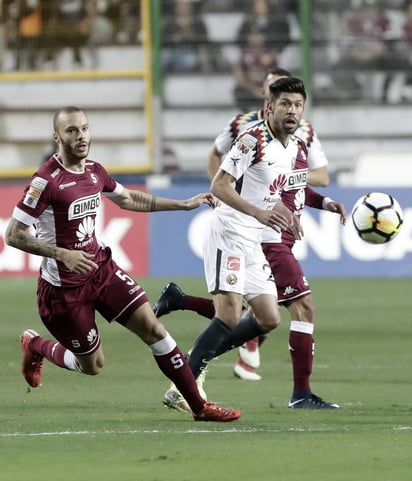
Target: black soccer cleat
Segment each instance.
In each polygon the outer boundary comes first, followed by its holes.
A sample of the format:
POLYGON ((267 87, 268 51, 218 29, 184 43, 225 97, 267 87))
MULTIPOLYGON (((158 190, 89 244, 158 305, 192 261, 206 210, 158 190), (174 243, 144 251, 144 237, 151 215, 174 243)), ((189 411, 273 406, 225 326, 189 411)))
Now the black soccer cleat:
POLYGON ((159 318, 171 312, 185 308, 184 307, 185 297, 186 295, 176 283, 170 282, 163 289, 159 298, 153 306, 153 310, 157 318, 159 318))
POLYGON ((335 403, 331 403, 324 400, 316 395, 312 393, 308 396, 303 398, 297 399, 292 398, 288 403, 288 407, 292 409, 338 409, 341 407, 335 403))

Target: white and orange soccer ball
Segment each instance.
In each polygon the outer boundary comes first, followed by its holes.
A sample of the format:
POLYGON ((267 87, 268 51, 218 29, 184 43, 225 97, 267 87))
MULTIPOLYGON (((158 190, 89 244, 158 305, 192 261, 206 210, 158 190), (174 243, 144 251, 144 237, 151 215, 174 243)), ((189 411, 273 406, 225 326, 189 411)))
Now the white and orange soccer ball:
POLYGON ((355 228, 359 236, 366 242, 373 244, 382 244, 390 241, 396 237, 400 230, 403 223, 403 211, 398 201, 390 194, 378 192, 373 192, 365 195, 358 199, 352 210, 352 220, 355 228))

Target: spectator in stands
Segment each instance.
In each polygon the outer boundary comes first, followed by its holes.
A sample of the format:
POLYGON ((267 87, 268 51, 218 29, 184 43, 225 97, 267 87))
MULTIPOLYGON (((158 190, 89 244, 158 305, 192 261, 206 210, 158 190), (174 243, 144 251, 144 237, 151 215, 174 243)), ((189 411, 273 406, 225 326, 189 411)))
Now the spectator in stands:
POLYGON ((246 112, 259 108, 263 99, 262 84, 268 70, 272 70, 278 67, 280 54, 290 41, 290 28, 286 15, 279 15, 277 11, 278 4, 265 0, 253 0, 252 4, 248 3, 244 19, 238 33, 237 39, 240 49, 239 58, 233 69, 235 81, 234 95, 237 106, 241 111, 246 112))
POLYGON ((237 106, 241 111, 246 112, 258 109, 262 102, 263 98, 263 91, 262 87, 263 81, 268 71, 278 68, 278 57, 276 51, 267 47, 264 35, 258 32, 251 32, 248 36, 248 40, 246 46, 241 50, 239 60, 234 66, 234 74, 235 82, 234 95, 237 106))
POLYGON ((65 48, 72 49, 74 66, 78 68, 83 65, 82 48, 86 46, 89 37, 90 19, 87 8, 87 0, 43 0, 45 4, 44 9, 47 20, 45 20, 45 27, 43 33, 43 43, 46 48, 46 62, 53 62, 52 68, 55 68, 56 57, 59 51, 65 48))
POLYGON ((247 1, 247 8, 243 22, 238 33, 238 42, 240 45, 248 44, 250 33, 260 33, 264 38, 264 42, 267 47, 276 50, 279 54, 290 42, 290 26, 287 17, 278 13, 278 2, 271 2, 268 0, 253 0, 252 5, 247 1))
POLYGON ((115 2, 112 2, 108 7, 106 12, 108 18, 110 18, 113 23, 114 31, 114 36, 116 43, 133 45, 138 44, 141 40, 140 2, 129 0, 119 0, 115 2))
POLYGON ((208 40, 206 26, 201 16, 195 13, 191 0, 175 0, 174 7, 174 14, 165 17, 162 30, 162 41, 163 45, 162 54, 162 64, 165 72, 183 72, 206 71, 210 70, 210 63, 207 48, 207 42, 208 40))
POLYGON ((337 88, 336 91, 342 93, 349 98, 360 98, 362 94, 362 85, 355 73, 364 72, 383 71, 387 68, 388 52, 387 34, 390 29, 390 22, 377 0, 362 0, 360 6, 356 9, 343 15, 341 22, 341 34, 340 59, 334 67, 333 77, 337 88))
POLYGON ((405 85, 403 89, 403 98, 408 100, 412 100, 412 55, 411 51, 412 41, 412 0, 406 0, 404 5, 405 19, 402 30, 403 36, 402 56, 401 59, 402 65, 399 67, 403 67, 406 71, 405 85))
POLYGON ((20 0, 16 3, 17 9, 18 21, 16 43, 15 70, 27 69, 32 70, 36 70, 39 53, 40 41, 42 24, 40 4, 38 0, 20 0))

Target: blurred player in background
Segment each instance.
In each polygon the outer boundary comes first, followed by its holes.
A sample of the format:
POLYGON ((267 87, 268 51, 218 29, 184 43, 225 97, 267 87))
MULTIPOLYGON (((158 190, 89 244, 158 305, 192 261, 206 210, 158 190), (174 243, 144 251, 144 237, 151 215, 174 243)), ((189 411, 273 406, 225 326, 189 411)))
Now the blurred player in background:
POLYGON ((18 249, 43 257, 38 284, 38 310, 43 323, 57 341, 44 339, 33 329, 26 329, 20 336, 22 355, 22 373, 27 383, 34 388, 40 386, 44 358, 59 367, 90 375, 97 375, 104 366, 104 354, 95 317, 96 310, 109 322, 116 321, 141 338, 149 347, 161 371, 178 386, 197 421, 232 421, 240 417, 240 411, 222 408, 206 401, 200 396, 191 370, 176 343, 154 314, 143 288, 116 264, 111 255, 111 250, 96 239, 95 220, 102 194, 123 209, 140 212, 191 210, 212 202, 212 194, 200 194, 183 201, 158 197, 141 191, 127 189, 112 178, 101 164, 87 159, 91 141, 88 119, 85 113, 76 107, 67 107, 57 111, 53 118, 54 136, 58 149, 33 176, 22 197, 15 208, 6 232, 6 243, 18 249), (31 226, 35 226, 35 236, 26 230, 31 226))

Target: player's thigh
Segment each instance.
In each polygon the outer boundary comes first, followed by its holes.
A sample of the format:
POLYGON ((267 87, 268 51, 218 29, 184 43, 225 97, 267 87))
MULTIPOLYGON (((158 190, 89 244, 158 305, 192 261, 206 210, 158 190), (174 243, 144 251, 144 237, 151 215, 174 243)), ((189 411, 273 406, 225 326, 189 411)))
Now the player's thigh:
POLYGON ((125 325, 127 329, 140 337, 146 344, 150 345, 162 339, 166 336, 166 330, 162 323, 155 315, 149 302, 146 302, 138 307, 129 317, 125 325))
POLYGON ((262 248, 274 278, 276 285, 279 303, 283 305, 288 305, 296 299, 300 297, 305 296, 311 293, 310 287, 302 268, 300 264, 289 247, 283 244, 270 243, 262 244, 262 248))
POLYGON ((276 296, 268 294, 261 294, 249 300, 249 304, 253 309, 255 317, 258 323, 264 332, 272 330, 279 326, 281 322, 281 317, 278 306, 276 296))
POLYGON ((284 303, 290 314, 291 320, 297 320, 310 323, 314 323, 315 321, 316 308, 311 294, 306 294, 295 298, 289 303, 284 303))
POLYGON ((213 297, 215 308, 215 312, 217 317, 224 322, 229 326, 233 328, 239 323, 242 311, 243 303, 243 297, 241 294, 230 292, 223 292, 221 291, 214 294, 213 297))
POLYGON ((244 297, 247 302, 256 297, 262 295, 268 295, 277 298, 277 292, 274 279, 267 261, 259 246, 255 248, 248 248, 247 253, 246 260, 244 290, 245 290, 244 297))
POLYGON ((93 305, 83 293, 86 287, 70 288, 55 287, 43 280, 39 280, 38 289, 38 305, 39 313, 43 323, 50 333, 65 347, 76 355, 89 355, 98 349, 100 345, 100 338, 98 329, 95 320, 95 314, 93 305))
POLYGON ((245 247, 237 240, 232 239, 223 232, 211 227, 204 244, 204 251, 203 251, 205 275, 208 291, 213 294, 220 291, 237 293, 243 295, 244 291, 246 260, 246 255, 245 247))

